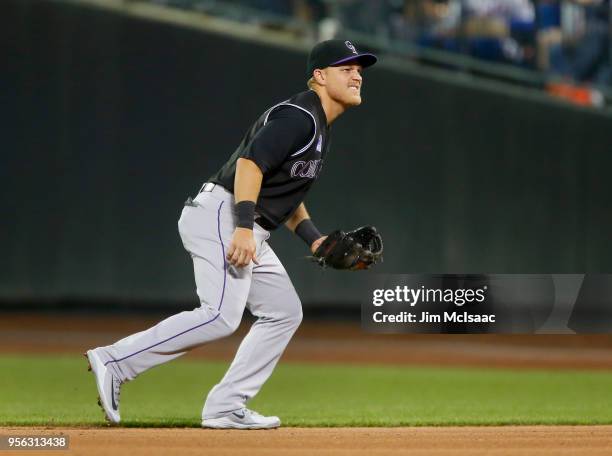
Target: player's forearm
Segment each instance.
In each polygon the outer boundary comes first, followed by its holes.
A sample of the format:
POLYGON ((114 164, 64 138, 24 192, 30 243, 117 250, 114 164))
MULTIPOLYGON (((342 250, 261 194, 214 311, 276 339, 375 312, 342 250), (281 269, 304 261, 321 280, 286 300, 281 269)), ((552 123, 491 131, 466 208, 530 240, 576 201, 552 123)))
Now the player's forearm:
POLYGON ((305 207, 304 203, 301 203, 293 214, 285 223, 285 225, 290 231, 295 232, 296 227, 304 220, 310 218, 310 217, 305 207))
POLYGON ((256 204, 261 187, 263 175, 262 172, 256 164, 250 160, 241 158, 237 160, 234 184, 235 208, 237 215, 237 228, 242 228, 252 230, 254 225, 255 211, 256 204))
POLYGON ((259 167, 251 160, 241 158, 237 160, 235 177, 234 182, 234 194, 236 203, 243 201, 251 201, 256 203, 261 187, 263 176, 263 174, 259 167))
POLYGON ((324 237, 321 234, 312 221, 305 206, 302 202, 294 213, 285 223, 286 227, 293 232, 304 241, 313 252, 314 252, 324 237))

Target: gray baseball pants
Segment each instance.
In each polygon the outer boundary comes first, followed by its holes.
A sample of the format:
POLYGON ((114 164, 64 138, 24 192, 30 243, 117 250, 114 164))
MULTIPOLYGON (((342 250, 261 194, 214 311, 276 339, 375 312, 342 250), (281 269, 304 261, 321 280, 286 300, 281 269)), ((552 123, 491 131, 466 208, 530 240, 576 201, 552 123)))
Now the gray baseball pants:
POLYGON ((285 269, 267 242, 270 233, 255 223, 253 231, 257 245, 256 255, 260 265, 251 264, 243 268, 236 268, 227 262, 226 256, 236 225, 233 194, 217 185, 210 191, 201 192, 195 199, 197 206, 185 206, 178 223, 179 232, 185 248, 192 257, 200 307, 171 316, 149 329, 129 336, 99 350, 104 363, 123 381, 129 381, 148 369, 176 358, 190 350, 206 343, 232 334, 239 326, 245 306, 257 319, 243 340, 229 369, 223 378, 209 393, 202 412, 202 419, 215 418, 244 407, 249 399, 255 396, 268 378, 302 319, 301 303, 285 269))

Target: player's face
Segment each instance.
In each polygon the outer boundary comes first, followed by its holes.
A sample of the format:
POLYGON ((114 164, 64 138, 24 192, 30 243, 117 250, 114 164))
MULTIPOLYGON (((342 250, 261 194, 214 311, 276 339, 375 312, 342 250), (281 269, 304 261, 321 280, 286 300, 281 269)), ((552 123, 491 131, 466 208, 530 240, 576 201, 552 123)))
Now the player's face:
POLYGON ((340 103, 346 106, 356 106, 361 104, 362 67, 360 64, 350 62, 345 65, 325 68, 327 83, 326 85, 327 91, 331 98, 340 103))

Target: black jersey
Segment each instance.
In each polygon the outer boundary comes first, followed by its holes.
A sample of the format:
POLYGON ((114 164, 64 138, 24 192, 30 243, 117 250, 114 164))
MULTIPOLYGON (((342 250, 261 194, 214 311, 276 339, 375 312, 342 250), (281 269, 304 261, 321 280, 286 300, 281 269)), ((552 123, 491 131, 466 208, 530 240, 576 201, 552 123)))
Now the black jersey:
POLYGON ((263 180, 256 207, 259 218, 257 222, 268 230, 275 229, 290 217, 304 199, 311 186, 320 174, 326 153, 329 148, 329 129, 324 111, 318 95, 312 89, 297 94, 287 100, 273 106, 264 112, 246 133, 238 147, 227 162, 209 181, 219 184, 233 193, 237 159, 246 158, 256 163, 263 173, 263 180))

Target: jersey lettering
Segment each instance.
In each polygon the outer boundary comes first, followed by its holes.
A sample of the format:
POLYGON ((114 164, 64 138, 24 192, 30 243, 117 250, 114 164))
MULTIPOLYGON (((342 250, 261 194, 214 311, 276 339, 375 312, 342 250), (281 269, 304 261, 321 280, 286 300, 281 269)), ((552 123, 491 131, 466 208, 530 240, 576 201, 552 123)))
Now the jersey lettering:
POLYGON ((294 163, 291 169, 291 177, 309 178, 311 179, 316 178, 321 168, 322 163, 322 159, 317 159, 313 160, 303 161, 298 161, 294 163))

